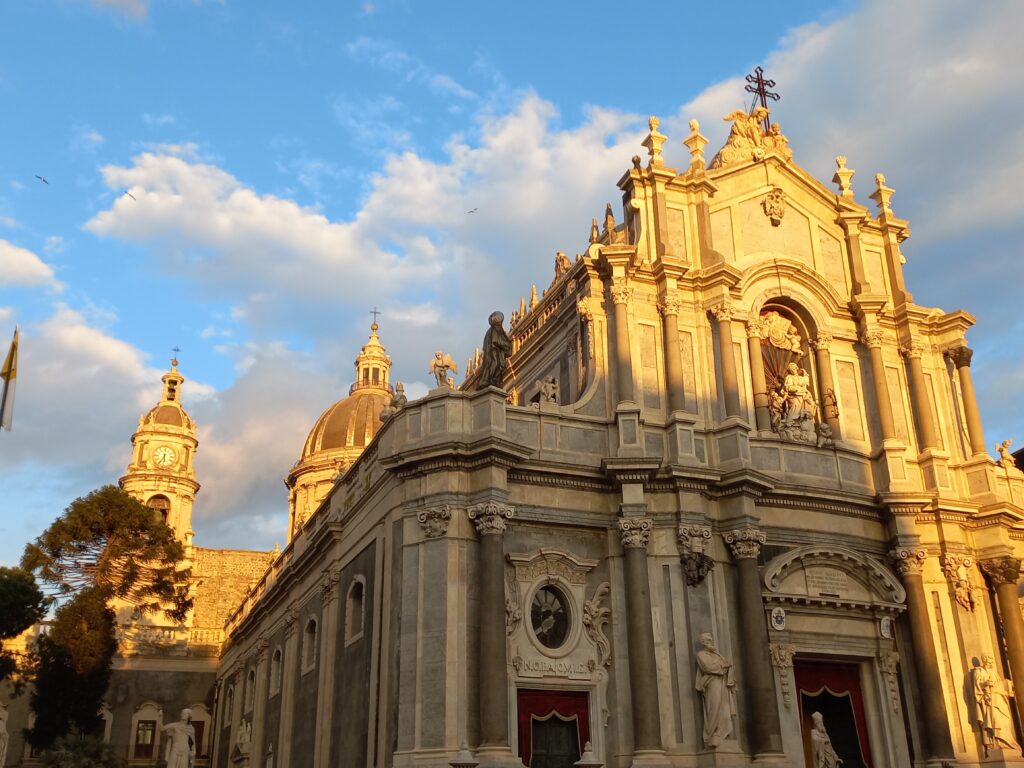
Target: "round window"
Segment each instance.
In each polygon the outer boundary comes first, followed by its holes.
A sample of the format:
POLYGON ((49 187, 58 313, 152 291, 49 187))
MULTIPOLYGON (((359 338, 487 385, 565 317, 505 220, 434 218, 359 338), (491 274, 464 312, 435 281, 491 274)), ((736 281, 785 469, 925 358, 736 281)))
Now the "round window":
POLYGON ((531 606, 531 621, 534 632, 541 644, 550 649, 556 649, 563 645, 568 635, 570 617, 565 598, 559 590, 551 586, 543 586, 535 593, 531 606))

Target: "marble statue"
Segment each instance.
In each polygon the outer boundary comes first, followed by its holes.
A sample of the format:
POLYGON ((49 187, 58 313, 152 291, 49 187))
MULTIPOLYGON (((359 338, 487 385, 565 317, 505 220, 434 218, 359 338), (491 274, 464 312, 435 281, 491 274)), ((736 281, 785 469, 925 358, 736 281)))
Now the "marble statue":
POLYGON ((435 376, 437 387, 445 387, 452 388, 454 385, 454 379, 448 376, 448 372, 458 373, 457 367, 450 355, 445 354, 441 351, 436 351, 434 358, 430 361, 429 368, 429 373, 435 376))
POLYGON ((830 419, 838 418, 839 414, 838 400, 834 390, 830 387, 825 389, 823 396, 823 409, 825 418, 830 419))
POLYGON ((823 715, 819 712, 815 712, 811 715, 813 724, 811 732, 812 762, 813 768, 838 768, 844 761, 836 754, 823 722, 823 715))
POLYGON ((497 310, 489 316, 489 327, 485 335, 483 343, 483 359, 481 364, 477 387, 481 389, 492 386, 499 388, 503 387, 504 376, 512 350, 512 342, 503 327, 504 314, 497 310))
POLYGON ((384 407, 379 415, 380 421, 385 421, 406 405, 409 400, 405 394, 404 385, 402 382, 398 382, 390 402, 384 407))
POLYGON ((552 376, 537 380, 536 384, 538 389, 540 403, 545 403, 558 404, 559 385, 556 377, 552 376))
POLYGON ((1016 462, 1014 456, 1010 453, 1009 449, 1012 444, 1012 439, 1006 439, 1000 444, 996 445, 995 449, 1000 457, 996 464, 1005 469, 1016 469, 1016 462))
POLYGON ((815 432, 817 436, 816 447, 821 448, 831 448, 835 447, 834 434, 830 425, 825 422, 820 422, 815 425, 815 432))
POLYGON ((564 252, 560 251, 556 253, 554 265, 555 273, 555 280, 559 279, 564 274, 569 271, 572 265, 571 262, 564 252))
POLYGON ((732 718, 735 712, 735 681, 733 675, 732 662, 717 652, 713 636, 705 632, 698 637, 703 648, 697 653, 697 671, 695 689, 702 695, 704 720, 703 739, 706 747, 714 749, 720 746, 723 740, 729 737, 733 730, 732 718))
POLYGON ((791 362, 787 367, 787 374, 783 380, 782 393, 785 399, 784 420, 788 422, 800 421, 809 416, 813 418, 816 403, 810 390, 810 381, 805 369, 799 368, 796 364, 791 362))
POLYGON ((979 728, 986 757, 990 749, 997 748, 1017 749, 1014 739, 1014 730, 1007 689, 1008 683, 1001 678, 995 668, 993 655, 984 653, 981 662, 976 657, 970 675, 970 686, 974 707, 974 719, 979 728))
POLYGON ((0 702, 0 766, 4 766, 5 762, 9 739, 9 735, 6 727, 8 716, 8 712, 6 706, 0 702))
POLYGON ((165 760, 167 768, 191 768, 196 756, 195 731, 191 724, 192 718, 192 711, 186 708, 181 711, 181 719, 177 722, 171 723, 161 728, 167 739, 165 760))

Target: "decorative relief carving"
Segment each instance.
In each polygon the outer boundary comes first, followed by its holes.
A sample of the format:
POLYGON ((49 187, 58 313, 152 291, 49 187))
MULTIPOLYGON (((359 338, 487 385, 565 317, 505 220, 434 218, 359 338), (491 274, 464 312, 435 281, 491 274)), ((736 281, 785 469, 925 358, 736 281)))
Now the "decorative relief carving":
POLYGON ((730 549, 734 557, 738 560, 758 557, 761 547, 767 541, 764 533, 755 527, 747 527, 723 533, 723 539, 730 549))
POLYGON ((479 535, 501 535, 507 530, 507 522, 514 516, 514 508, 494 501, 489 501, 471 507, 468 511, 469 518, 474 524, 479 535))
POLYGON ((792 352, 795 360, 799 360, 803 355, 802 340, 796 327, 789 319, 772 309, 761 314, 756 322, 760 325, 760 337, 765 340, 773 347, 792 352))
POLYGON ((946 354, 953 362, 956 368, 969 367, 973 356, 973 350, 966 346, 959 346, 947 350, 946 354))
POLYGON ((659 313, 663 316, 678 316, 681 305, 681 301, 678 297, 672 296, 662 296, 659 300, 657 305, 659 313))
POLYGON ((762 209, 771 222, 772 226, 779 226, 784 215, 786 206, 786 196, 784 190, 779 187, 774 187, 765 197, 762 201, 762 209))
POLYGON ((894 569, 898 574, 902 578, 919 575, 923 566, 924 562, 927 557, 927 552, 921 548, 895 547, 890 550, 889 555, 891 561, 894 569))
POLYGON ((1017 584, 1019 577, 1021 560, 1007 556, 981 561, 979 566, 989 579, 994 588, 1007 584, 1017 584))
POLYGON ((603 604, 609 593, 610 587, 609 582, 603 582, 597 587, 593 596, 590 600, 585 601, 583 609, 583 626, 588 637, 595 646, 598 653, 597 664, 603 667, 611 666, 610 642, 604 633, 604 627, 609 623, 611 611, 610 607, 603 604))
POLYGON ((795 653, 795 646, 787 643, 770 643, 770 655, 772 664, 778 671, 778 677, 784 705, 787 709, 791 708, 792 698, 789 669, 793 668, 793 657, 795 653))
POLYGON ((746 110, 738 110, 722 118, 733 123, 725 144, 713 158, 710 168, 716 169, 739 163, 761 160, 769 153, 776 153, 788 162, 792 157, 792 150, 788 145, 788 139, 782 134, 778 123, 771 123, 767 131, 764 126, 771 111, 761 105, 748 114, 746 110))
POLYGON ((446 536, 451 518, 451 510, 449 505, 445 504, 438 507, 424 509, 416 516, 424 532, 424 537, 430 539, 446 536))
POLYGON ((597 561, 578 558, 569 552, 555 548, 542 548, 530 554, 508 554, 507 559, 514 567, 516 580, 525 584, 533 582, 544 577, 558 577, 573 586, 583 586, 586 582, 586 574, 597 565, 597 561))
POLYGON ((907 345, 901 345, 900 350, 901 355, 908 359, 920 359, 923 354, 927 351, 926 345, 918 339, 912 339, 907 345))
POLYGON ((788 551, 776 557, 766 566, 763 577, 766 588, 783 600, 792 599, 823 598, 833 605, 856 607, 871 604, 891 610, 901 610, 906 600, 906 591, 894 574, 875 558, 840 545, 806 545, 788 551))
POLYGON ((581 296, 577 298, 576 309, 578 314, 581 319, 588 323, 592 322, 593 314, 591 304, 591 300, 589 296, 581 296))
POLYGON ((894 651, 880 651, 878 655, 879 667, 884 677, 886 688, 892 711, 894 715, 899 715, 901 711, 897 673, 899 660, 899 654, 894 651))
POLYGON ((337 596, 338 592, 337 587, 341 579, 341 572, 337 569, 332 569, 325 572, 320 587, 322 599, 325 607, 331 603, 337 596))
POLYGON ((506 579, 505 598, 506 628, 506 634, 511 635, 522 618, 522 613, 520 607, 520 597, 518 585, 515 579, 506 579))
POLYGON ((712 307, 708 310, 715 319, 720 322, 726 322, 732 319, 734 312, 732 306, 724 302, 712 307))
POLYGON ((632 296, 632 289, 625 278, 614 278, 610 290, 611 295, 614 304, 624 304, 628 303, 632 296))
POLYGON ((952 586, 956 602, 969 612, 974 612, 976 607, 975 589, 970 580, 970 571, 973 566, 973 560, 969 557, 951 553, 944 553, 939 560, 947 578, 952 586))
POLYGON ((652 519, 645 517, 626 517, 618 519, 618 524, 622 541, 622 545, 625 549, 638 548, 646 548, 649 542, 652 525, 652 519))
POLYGON ((884 336, 883 331, 873 326, 869 326, 861 333, 860 340, 863 345, 869 348, 881 348, 884 336))
POLYGON ((703 582, 707 575, 714 567, 714 560, 706 554, 706 547, 711 537, 711 528, 708 526, 680 524, 678 531, 678 540, 681 553, 680 560, 683 570, 684 577, 688 586, 694 587, 703 582))

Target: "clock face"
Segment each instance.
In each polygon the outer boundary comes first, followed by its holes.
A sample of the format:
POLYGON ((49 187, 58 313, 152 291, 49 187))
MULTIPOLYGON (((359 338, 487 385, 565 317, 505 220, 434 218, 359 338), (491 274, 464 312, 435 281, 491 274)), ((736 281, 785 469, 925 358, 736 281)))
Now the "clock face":
POLYGON ((174 449, 167 446, 160 446, 154 450, 153 455, 154 463, 158 466, 164 468, 171 466, 174 462, 176 458, 176 453, 174 449))

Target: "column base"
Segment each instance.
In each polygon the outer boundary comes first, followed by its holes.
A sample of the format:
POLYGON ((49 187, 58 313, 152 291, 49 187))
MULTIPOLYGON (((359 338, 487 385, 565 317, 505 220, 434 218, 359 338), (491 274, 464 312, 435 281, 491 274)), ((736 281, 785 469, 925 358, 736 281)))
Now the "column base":
POLYGON ((634 752, 632 760, 630 764, 630 768, 664 768, 673 765, 663 750, 640 750, 634 752))
POLYGON ((746 754, 735 741, 728 741, 717 749, 700 751, 697 755, 697 768, 748 768, 750 761, 746 754))
POLYGON ((480 746, 475 753, 476 758, 479 762, 478 768, 522 768, 522 760, 513 753, 510 747, 506 746, 480 746))

